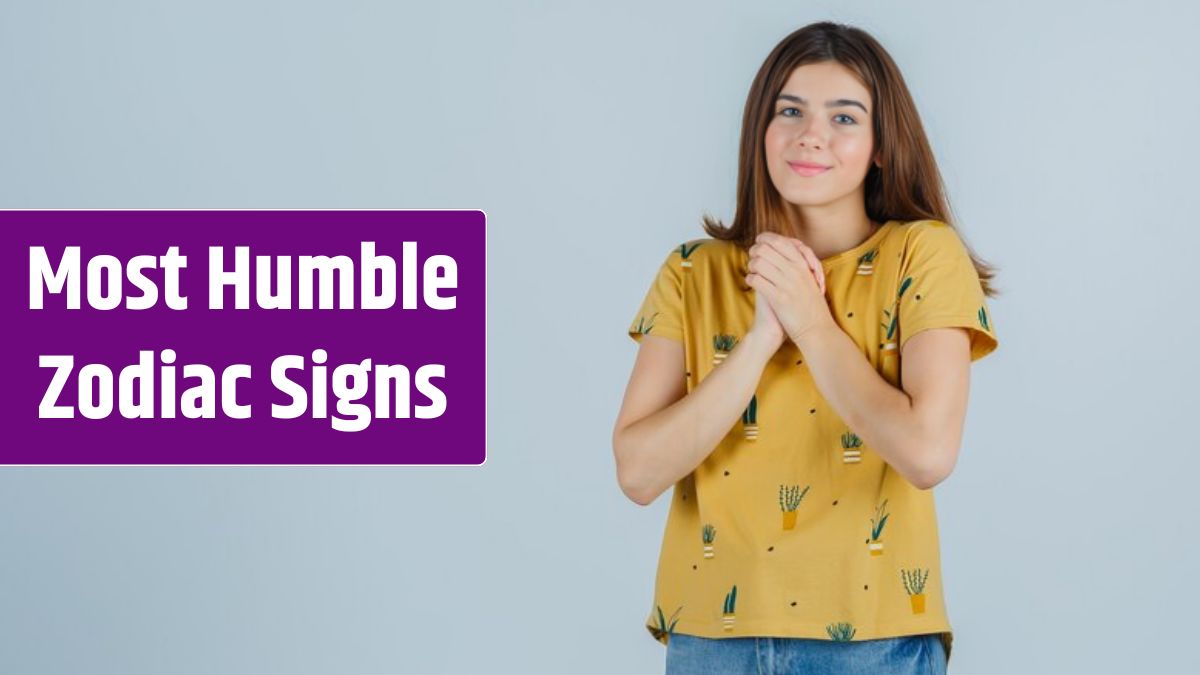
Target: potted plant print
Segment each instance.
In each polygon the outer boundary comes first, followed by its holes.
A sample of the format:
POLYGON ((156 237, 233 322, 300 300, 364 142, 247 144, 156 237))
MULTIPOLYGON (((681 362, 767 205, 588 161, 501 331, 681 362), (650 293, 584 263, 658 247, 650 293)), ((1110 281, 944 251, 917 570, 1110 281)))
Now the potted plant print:
POLYGON ((737 340, 736 336, 724 334, 715 335, 713 341, 715 351, 713 359, 713 365, 717 366, 725 359, 736 344, 737 340))
POLYGON ((734 625, 737 588, 735 584, 726 596, 723 611, 723 627, 725 631, 732 631, 734 625))
POLYGON ((879 556, 883 554, 883 542, 879 540, 889 514, 883 513, 888 501, 886 498, 878 507, 876 513, 876 518, 871 519, 872 524, 871 535, 868 545, 869 551, 871 556, 879 556))
POLYGON ((905 589, 908 593, 910 597, 911 607, 913 614, 919 614, 925 612, 925 598, 924 591, 929 572, 929 569, 924 570, 924 576, 920 573, 923 571, 918 568, 910 571, 901 569, 901 573, 905 589))
POLYGON ((757 405, 757 398, 754 394, 742 416, 742 420, 744 432, 744 436, 747 441, 755 441, 758 436, 758 426, 756 421, 757 405))
POLYGON ((867 276, 873 274, 873 263, 879 253, 878 249, 874 249, 861 256, 858 260, 858 267, 856 273, 858 275, 867 276))
POLYGON ((862 441, 857 435, 850 431, 848 431, 840 437, 843 450, 843 459, 844 463, 857 463, 861 461, 861 451, 862 441))
POLYGON ((725 611, 721 615, 721 622, 724 623, 726 631, 732 631, 733 627, 733 615, 734 605, 737 605, 738 599, 738 586, 734 583, 733 590, 725 594, 725 611))
POLYGON ((646 317, 640 317, 638 322, 634 329, 634 331, 642 335, 649 334, 653 326, 654 319, 659 312, 656 312, 649 317, 648 321, 646 317))
POLYGON ((702 529, 703 553, 703 557, 707 559, 714 557, 714 548, 713 544, 715 539, 715 527, 710 524, 705 524, 702 529))
POLYGON ((693 244, 689 247, 687 243, 681 245, 679 249, 680 255, 682 260, 681 267, 686 268, 692 268, 692 261, 689 259, 691 254, 704 242, 698 242, 693 244))
POLYGON ((792 530, 796 522, 798 507, 811 486, 807 486, 801 491, 799 485, 787 486, 780 484, 779 498, 783 521, 783 530, 792 530))
POLYGON ((650 629, 654 638, 669 644, 669 639, 678 620, 677 616, 683 607, 681 606, 672 614, 669 620, 664 617, 664 614, 660 606, 656 605, 656 624, 650 629))
POLYGON ((850 641, 856 633, 856 629, 850 623, 840 622, 833 624, 829 624, 826 628, 827 632, 830 636, 831 640, 836 641, 850 641))
POLYGON ((907 289, 911 286, 913 281, 912 277, 906 277, 901 283, 897 293, 897 298, 892 304, 890 309, 883 310, 886 321, 881 326, 884 330, 884 342, 880 344, 881 358, 897 355, 897 341, 896 343, 899 313, 898 309, 900 300, 907 289))

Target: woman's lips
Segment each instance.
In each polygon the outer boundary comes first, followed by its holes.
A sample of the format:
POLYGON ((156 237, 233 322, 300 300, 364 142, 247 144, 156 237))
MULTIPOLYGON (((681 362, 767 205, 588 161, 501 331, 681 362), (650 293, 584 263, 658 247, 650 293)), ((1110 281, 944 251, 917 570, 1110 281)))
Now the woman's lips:
POLYGON ((823 173, 831 167, 820 167, 793 163, 789 162, 789 165, 793 171, 803 176, 814 176, 823 173))

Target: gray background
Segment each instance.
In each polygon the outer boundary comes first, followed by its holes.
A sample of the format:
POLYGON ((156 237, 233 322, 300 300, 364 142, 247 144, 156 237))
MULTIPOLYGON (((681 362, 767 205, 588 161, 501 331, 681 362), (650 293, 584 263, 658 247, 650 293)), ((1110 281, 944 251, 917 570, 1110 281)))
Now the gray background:
POLYGON ((853 23, 875 34, 898 61, 921 111, 969 244, 1000 268, 1001 297, 990 302, 1002 347, 973 369, 971 409, 955 474, 937 488, 948 608, 957 635, 952 673, 1195 672, 1196 543, 1192 488, 1199 466, 1191 409, 1199 325, 1194 307, 1195 197, 1197 8, 1189 3, 904 2, 636 3, 499 2, 406 4, 356 1, 9 2, 0 6, 0 208, 482 208, 489 214, 488 462, 480 467, 322 468, 0 468, 0 671, 8 673, 266 673, 660 672, 665 652, 643 629, 668 500, 641 509, 618 489, 608 440, 636 347, 624 334, 656 267, 674 244, 700 235, 699 214, 731 215, 739 118, 750 79, 770 48, 793 28, 825 17, 853 23))

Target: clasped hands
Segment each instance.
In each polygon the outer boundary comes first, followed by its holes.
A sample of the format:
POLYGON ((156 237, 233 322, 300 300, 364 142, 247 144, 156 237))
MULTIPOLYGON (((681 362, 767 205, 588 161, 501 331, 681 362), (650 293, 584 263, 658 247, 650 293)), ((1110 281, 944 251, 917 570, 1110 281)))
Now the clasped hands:
POLYGON ((810 247, 797 239, 765 231, 757 236, 754 244, 749 249, 748 274, 744 281, 756 291, 755 316, 752 330, 760 330, 772 338, 772 343, 781 345, 785 335, 796 343, 812 329, 832 323, 833 318, 825 297, 825 277, 820 261, 810 247))

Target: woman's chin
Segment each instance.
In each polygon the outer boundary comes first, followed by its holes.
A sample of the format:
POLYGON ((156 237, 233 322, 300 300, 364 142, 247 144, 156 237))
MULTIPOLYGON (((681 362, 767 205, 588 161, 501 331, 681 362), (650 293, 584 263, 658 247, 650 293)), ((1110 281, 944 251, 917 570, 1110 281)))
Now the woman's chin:
POLYGON ((825 194, 807 190, 793 190, 786 193, 780 193, 784 200, 794 206, 801 207, 813 207, 825 205, 833 201, 825 194))

